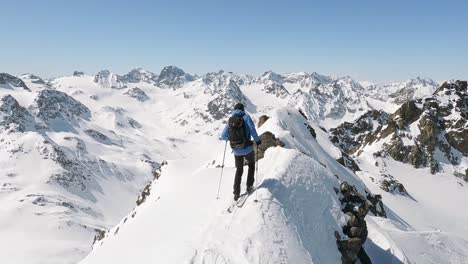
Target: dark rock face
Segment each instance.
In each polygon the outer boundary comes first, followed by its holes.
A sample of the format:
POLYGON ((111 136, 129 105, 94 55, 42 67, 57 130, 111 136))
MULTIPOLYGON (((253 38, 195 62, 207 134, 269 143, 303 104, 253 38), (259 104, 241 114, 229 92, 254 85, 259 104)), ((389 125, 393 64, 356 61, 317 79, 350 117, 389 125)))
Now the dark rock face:
POLYGON ((342 212, 346 215, 347 223, 343 228, 343 233, 349 237, 349 239, 342 239, 337 231, 334 233, 337 240, 337 246, 342 255, 342 263, 350 264, 355 263, 359 259, 363 263, 371 263, 369 258, 362 247, 367 238, 368 232, 365 217, 370 210, 365 197, 358 192, 354 186, 350 186, 347 182, 342 182, 339 189, 334 189, 339 196, 339 199, 342 205, 342 212))
POLYGON ((13 96, 7 95, 0 99, 0 129, 4 129, 10 132, 18 132, 33 131, 35 127, 35 122, 33 117, 26 108, 22 107, 16 100, 13 96))
POLYGON ((46 89, 40 91, 37 96, 32 107, 32 111, 36 117, 47 123, 55 119, 63 119, 69 121, 76 120, 80 118, 85 119, 89 119, 91 115, 90 110, 84 105, 80 102, 65 93, 55 90, 46 89))
POLYGON ((287 97, 289 94, 289 93, 285 87, 281 84, 274 82, 268 82, 270 83, 266 84, 262 90, 266 92, 267 93, 275 95, 276 97, 283 98, 287 97))
POLYGON ((154 178, 154 181, 151 182, 146 185, 142 192, 137 199, 136 203, 137 205, 138 206, 144 203, 149 196, 151 192, 151 188, 154 183, 155 185, 155 180, 158 180, 161 175, 162 167, 168 164, 167 161, 163 161, 161 164, 157 164, 151 160, 148 156, 144 155, 144 162, 149 162, 152 167, 153 174, 154 178))
POLYGON ((397 123, 399 128, 402 129, 406 126, 411 124, 417 120, 418 120, 421 115, 423 112, 423 110, 417 107, 415 101, 409 101, 401 106, 392 116, 392 119, 397 123))
POLYGON ((2 84, 3 85, 8 85, 14 87, 23 88, 24 90, 31 91, 24 82, 20 79, 16 77, 6 73, 0 73, 0 88, 2 84))
POLYGON ((408 195, 408 194, 403 184, 394 179, 394 177, 390 175, 382 175, 387 179, 382 180, 380 186, 381 189, 387 192, 393 193, 397 193, 401 194, 408 195))
POLYGON ((146 201, 146 198, 150 195, 151 189, 151 183, 147 185, 146 185, 139 197, 137 198, 136 202, 137 206, 141 205, 142 204, 146 201))
POLYGON ((370 193, 366 192, 366 197, 369 202, 369 210, 376 216, 387 218, 386 212, 382 201, 382 196, 380 195, 374 195, 370 193))
POLYGON ((345 167, 349 168, 350 169, 354 172, 358 171, 362 171, 361 170, 357 164, 352 157, 347 154, 343 152, 341 158, 337 159, 337 161, 345 167))
MULTIPOLYGON (((457 81, 443 83, 432 96, 406 102, 390 117, 386 116, 379 121, 374 118, 370 119, 380 124, 377 129, 370 129, 370 122, 362 122, 368 118, 368 114, 362 116, 354 123, 345 123, 332 130, 332 141, 346 152, 351 154, 366 146, 382 139, 391 138, 383 146, 382 150, 395 160, 411 164, 415 167, 429 167, 432 173, 437 173, 441 168, 441 163, 446 163, 442 157, 435 155, 438 151, 443 153, 448 161, 454 165, 460 164, 461 157, 459 153, 466 157, 468 156, 468 129, 466 125, 468 121, 468 95, 466 81, 457 81)), ((404 188, 390 180, 382 183, 383 190, 396 191, 405 193, 404 188)))
POLYGON ((342 149, 348 154, 352 154, 360 148, 377 140, 376 134, 380 132, 384 126, 388 124, 390 120, 390 115, 382 111, 372 110, 359 117, 354 123, 346 122, 336 128, 330 130, 331 134, 331 141, 342 149))
POLYGON ((88 129, 84 131, 86 134, 98 142, 99 142, 106 145, 113 145, 113 143, 111 139, 105 135, 98 131, 90 129, 88 129))
POLYGON ((258 153, 257 150, 257 146, 254 142, 254 150, 257 156, 258 160, 262 159, 266 150, 271 147, 275 147, 277 146, 284 147, 285 145, 282 141, 277 138, 276 138, 274 134, 268 131, 260 135, 260 138, 262 142, 262 144, 258 146, 258 153))
POLYGON ((383 144, 383 150, 390 156, 394 159, 401 162, 405 163, 409 163, 413 165, 413 166, 417 168, 421 167, 426 166, 430 163, 430 159, 425 152, 416 145, 406 146, 400 137, 396 137, 388 144, 383 144))
POLYGON ((174 66, 168 66, 163 68, 159 76, 156 81, 156 83, 159 87, 164 88, 169 88, 176 89, 182 87, 182 85, 188 82, 195 80, 195 78, 189 74, 186 73, 181 69, 174 66))
POLYGON ((233 109, 234 105, 239 102, 243 102, 245 106, 246 99, 236 82, 232 79, 228 79, 224 81, 222 79, 219 81, 213 82, 206 88, 205 92, 216 96, 208 103, 207 108, 208 113, 216 120, 219 120, 226 117, 233 109))
POLYGON ((264 115, 262 115, 259 119, 258 124, 258 128, 260 128, 269 118, 268 116, 264 115))
POLYGON ((85 75, 84 74, 84 72, 82 71, 74 71, 73 74, 73 76, 78 77, 85 75))
POLYGON ((305 123, 304 124, 311 135, 315 140, 316 137, 317 136, 315 131, 309 124, 305 123))
POLYGON ((106 234, 106 231, 104 230, 99 229, 95 229, 96 234, 95 235, 93 242, 93 245, 98 241, 103 240, 106 234))
POLYGON ((144 102, 150 99, 145 92, 141 89, 137 87, 127 90, 124 94, 126 95, 130 95, 128 96, 132 97, 141 102, 144 102))
POLYGON ((127 74, 122 77, 123 80, 128 83, 137 83, 143 81, 143 82, 152 83, 156 82, 156 81, 158 77, 156 74, 146 71, 140 68, 131 70, 128 74, 127 74))

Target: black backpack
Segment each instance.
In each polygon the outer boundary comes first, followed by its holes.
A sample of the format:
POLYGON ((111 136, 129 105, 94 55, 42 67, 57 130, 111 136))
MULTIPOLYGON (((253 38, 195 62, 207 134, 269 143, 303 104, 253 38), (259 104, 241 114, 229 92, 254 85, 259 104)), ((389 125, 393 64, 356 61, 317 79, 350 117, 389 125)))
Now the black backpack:
POLYGON ((240 116, 233 116, 229 118, 228 123, 228 138, 230 142, 230 145, 233 150, 238 150, 246 148, 248 146, 252 145, 252 143, 247 136, 246 128, 245 123, 243 117, 244 115, 240 116))

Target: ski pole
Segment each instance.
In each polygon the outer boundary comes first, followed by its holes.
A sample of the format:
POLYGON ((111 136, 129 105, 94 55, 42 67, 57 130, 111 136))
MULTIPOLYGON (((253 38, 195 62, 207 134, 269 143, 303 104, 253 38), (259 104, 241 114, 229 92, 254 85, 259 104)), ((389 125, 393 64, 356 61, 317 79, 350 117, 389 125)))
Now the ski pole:
MULTIPOLYGON (((256 146, 257 151, 256 154, 256 169, 255 167, 256 173, 256 180, 258 180, 258 152, 259 154, 258 149, 258 143, 256 146)), ((258 202, 258 186, 259 188, 258 184, 257 187, 255 191, 256 195, 256 197, 254 201, 254 202, 258 202)))
POLYGON ((217 199, 219 199, 219 195, 221 183, 223 172, 225 160, 225 157, 227 145, 227 140, 226 140, 223 156, 222 164, 221 169, 219 184, 218 189, 217 195, 217 199))

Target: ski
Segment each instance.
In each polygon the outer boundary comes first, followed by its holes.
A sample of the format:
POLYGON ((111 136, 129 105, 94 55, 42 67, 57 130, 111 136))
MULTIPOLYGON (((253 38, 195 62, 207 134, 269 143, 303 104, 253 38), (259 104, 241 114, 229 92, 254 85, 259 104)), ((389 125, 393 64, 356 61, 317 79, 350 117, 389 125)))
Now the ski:
POLYGON ((246 192, 245 192, 242 194, 240 196, 238 200, 233 202, 228 208, 227 211, 230 213, 232 213, 236 206, 237 207, 243 207, 248 197, 254 192, 255 192, 256 188, 254 188, 250 193, 246 192))
POLYGON ((249 194, 246 192, 244 193, 242 193, 239 197, 237 201, 233 201, 233 203, 228 207, 227 211, 230 213, 232 213, 236 206, 238 207, 237 204, 242 200, 246 199, 249 194))
POLYGON ((239 199, 236 204, 237 207, 242 207, 245 203, 248 197, 254 192, 255 192, 256 188, 254 188, 250 191, 252 192, 246 193, 246 194, 244 198, 243 199, 239 199))

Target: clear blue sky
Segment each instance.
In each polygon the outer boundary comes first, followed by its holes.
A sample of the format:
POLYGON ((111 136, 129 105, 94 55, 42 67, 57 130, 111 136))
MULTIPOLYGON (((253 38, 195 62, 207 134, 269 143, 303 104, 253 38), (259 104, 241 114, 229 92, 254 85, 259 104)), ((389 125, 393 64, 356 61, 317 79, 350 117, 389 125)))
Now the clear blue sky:
POLYGON ((349 0, 337 1, 271 1, 253 0, 208 1, 92 0, 0 0, 0 71, 15 74, 30 72, 46 77, 68 74, 77 69, 93 74, 103 68, 122 74, 135 67, 142 67, 158 73, 164 65, 176 65, 189 72, 198 74, 221 69, 243 73, 259 74, 267 70, 279 72, 314 71, 325 74, 349 75, 359 80, 401 80, 418 76, 427 76, 437 80, 456 78, 468 78, 468 1, 414 1, 410 0, 374 1, 349 0))

